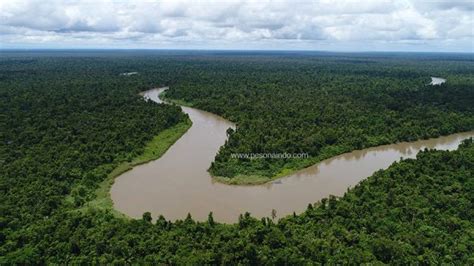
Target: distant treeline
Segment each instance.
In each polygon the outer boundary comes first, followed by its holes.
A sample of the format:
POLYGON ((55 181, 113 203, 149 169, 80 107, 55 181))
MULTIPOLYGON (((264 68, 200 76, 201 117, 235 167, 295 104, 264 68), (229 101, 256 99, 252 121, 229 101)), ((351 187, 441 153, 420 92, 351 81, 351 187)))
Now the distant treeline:
POLYGON ((461 149, 453 152, 425 151, 416 159, 394 164, 389 170, 378 172, 338 199, 332 197, 311 205, 305 213, 274 221, 270 219, 257 220, 244 213, 236 225, 217 224, 210 215, 207 222, 197 223, 190 218, 172 223, 162 217, 152 223, 147 212, 140 221, 117 218, 113 211, 84 206, 95 197, 94 192, 115 166, 140 154, 145 144, 160 132, 184 120, 185 116, 177 107, 144 102, 137 92, 156 86, 171 85, 170 96, 194 103, 198 107, 223 115, 238 123, 238 127, 217 157, 212 172, 230 175, 237 173, 273 174, 283 168, 300 165, 289 162, 238 162, 226 159, 227 153, 235 151, 307 151, 320 156, 403 139, 414 139, 472 129, 473 87, 472 60, 385 58, 365 56, 273 55, 183 55, 116 53, 11 53, 3 52, 0 58, 0 264, 132 264, 282 264, 335 263, 454 264, 473 264, 473 244, 474 144, 467 140, 461 149), (446 86, 426 86, 430 75, 447 78, 446 86), (132 76, 119 76, 125 72, 139 72, 132 76))
POLYGON ((197 107, 223 116, 237 123, 237 130, 230 133, 230 138, 219 152, 210 170, 212 174, 231 178, 238 175, 254 175, 270 177, 309 165, 326 158, 356 149, 402 141, 412 141, 474 129, 474 60, 468 56, 464 60, 437 60, 427 55, 408 59, 402 55, 383 57, 379 53, 372 57, 363 54, 356 56, 322 57, 308 56, 304 57, 274 56, 223 58, 191 61, 185 77, 168 90, 167 97, 186 101, 197 107), (306 160, 297 159, 277 160, 251 160, 232 158, 231 153, 285 153, 309 153, 312 157, 306 160), (442 86, 428 86, 433 75, 448 79, 442 86))

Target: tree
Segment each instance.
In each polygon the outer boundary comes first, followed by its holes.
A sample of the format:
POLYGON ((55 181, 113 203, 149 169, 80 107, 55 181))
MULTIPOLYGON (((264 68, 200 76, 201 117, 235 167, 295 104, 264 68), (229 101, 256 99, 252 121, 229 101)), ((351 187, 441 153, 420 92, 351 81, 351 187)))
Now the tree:
POLYGON ((277 214, 276 210, 274 209, 272 209, 271 214, 272 220, 274 220, 276 218, 277 214))
POLYGON ((211 211, 208 216, 208 223, 210 226, 214 226, 215 224, 213 216, 213 214, 211 211))
POLYGON ((142 220, 148 223, 151 223, 152 221, 152 217, 150 212, 145 212, 142 216, 142 220))

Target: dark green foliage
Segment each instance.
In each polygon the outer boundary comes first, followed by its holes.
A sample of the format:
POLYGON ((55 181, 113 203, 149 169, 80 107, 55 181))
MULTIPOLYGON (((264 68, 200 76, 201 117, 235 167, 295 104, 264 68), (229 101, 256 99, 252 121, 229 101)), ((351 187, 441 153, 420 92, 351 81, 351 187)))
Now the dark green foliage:
POLYGON ((224 225, 207 222, 193 222, 190 218, 170 224, 161 217, 154 225, 145 220, 128 221, 114 218, 110 213, 98 212, 84 214, 67 212, 50 218, 21 235, 11 236, 3 250, 22 240, 27 241, 27 245, 18 250, 9 252, 3 259, 10 262, 60 262, 65 263, 94 262, 137 262, 183 264, 232 264, 238 262, 245 264, 263 263, 276 264, 299 264, 307 262, 334 263, 348 262, 352 263, 377 262, 400 264, 431 264, 450 263, 469 264, 473 262, 474 244, 472 240, 473 209, 474 144, 470 140, 458 151, 451 152, 439 151, 426 151, 418 155, 417 160, 408 160, 392 165, 387 171, 379 171, 339 199, 330 199, 326 206, 313 207, 301 215, 282 219, 275 225, 269 218, 263 223, 244 214, 236 225, 224 225), (27 238, 37 236, 33 240, 27 238))
MULTIPOLYGON (((1 58, 0 71, 0 119, 1 123, 0 142, 0 201, 2 249, 6 247, 14 248, 8 241, 4 243, 5 237, 16 235, 21 236, 20 247, 33 240, 22 230, 29 230, 33 224, 41 224, 50 217, 63 212, 69 207, 64 197, 71 195, 73 207, 79 207, 94 196, 93 192, 110 171, 121 162, 130 160, 142 152, 145 143, 150 140, 161 131, 183 121, 185 117, 178 107, 147 103, 138 95, 138 91, 150 88, 153 84, 139 78, 119 77, 120 67, 108 67, 114 60, 106 61, 100 58, 20 57, 6 56, 1 58)), ((35 250, 28 247, 23 247, 29 252, 35 250)), ((157 79, 156 84, 163 82, 157 79)))
POLYGON ((454 59, 433 60, 436 58, 414 60, 405 56, 389 58, 361 54, 348 59, 338 57, 324 57, 307 55, 303 58, 295 56, 255 56, 244 59, 238 58, 203 61, 195 78, 179 82, 167 92, 167 97, 188 101, 195 107, 219 114, 237 123, 238 127, 235 132, 229 132, 230 137, 226 144, 219 152, 210 170, 213 175, 231 177, 238 175, 256 175, 273 177, 285 169, 298 169, 335 155, 357 149, 402 141, 412 141, 474 129, 474 61, 458 61, 454 59), (312 157, 306 160, 296 159, 269 159, 251 160, 231 157, 232 153, 308 153, 312 157), (439 76, 447 79, 447 83, 440 86, 426 86, 431 81, 430 76, 439 76))
MULTIPOLYGON (((159 132, 183 120, 184 116, 177 107, 144 103, 137 94, 140 90, 163 84, 174 85, 176 96, 239 122, 239 130, 227 132, 232 137, 217 158, 223 164, 217 168, 253 172, 254 165, 234 165, 224 160, 227 152, 255 145, 261 150, 274 141, 274 153, 285 147, 295 150, 312 147, 321 141, 315 153, 329 148, 328 154, 354 148, 352 141, 360 135, 360 147, 395 141, 402 132, 409 139, 472 129, 472 61, 444 58, 442 62, 422 57, 416 62, 405 59, 372 57, 366 58, 311 56, 204 56, 121 54, 65 54, 1 54, 0 60, 0 264, 132 264, 305 264, 314 263, 337 264, 377 263, 410 264, 473 264, 474 143, 467 140, 457 152, 424 151, 415 159, 393 164, 388 170, 377 172, 340 198, 331 197, 309 207, 305 213, 274 221, 269 218, 258 220, 244 213, 235 225, 218 224, 210 213, 208 221, 196 222, 190 216, 182 221, 170 222, 161 216, 153 222, 149 213, 136 220, 119 219, 109 211, 90 209, 79 211, 78 207, 91 200, 98 185, 118 163, 133 158, 142 151, 144 144, 159 132), (423 87, 429 74, 448 77, 448 84, 438 87, 423 87), (314 123, 320 126, 322 137, 308 137, 303 129, 314 130, 314 123), (124 77, 118 73, 138 70, 139 75, 124 77), (316 110, 323 107, 322 116, 300 110, 316 110), (316 77, 325 85, 312 89, 316 77), (355 127, 354 121, 358 116, 364 126, 355 127), (342 114, 336 109, 351 110, 350 114, 342 114), (231 87, 242 88, 242 97, 231 87), (392 96, 391 105, 384 99, 392 96), (240 135, 244 131, 248 142, 240 135), (265 129, 255 121, 261 121, 265 129)), ((282 165, 272 164, 261 173, 276 172, 282 165)))

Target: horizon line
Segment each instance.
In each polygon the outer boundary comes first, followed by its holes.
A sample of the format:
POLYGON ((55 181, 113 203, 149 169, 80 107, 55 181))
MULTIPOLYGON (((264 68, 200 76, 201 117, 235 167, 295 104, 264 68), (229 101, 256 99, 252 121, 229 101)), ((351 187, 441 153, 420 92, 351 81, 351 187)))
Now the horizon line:
POLYGON ((215 49, 209 48, 181 48, 177 49, 171 48, 87 48, 89 47, 81 48, 44 48, 40 47, 36 48, 4 48, 0 47, 0 51, 187 51, 216 52, 309 52, 332 53, 423 53, 428 54, 428 53, 451 54, 474 54, 474 51, 414 51, 392 50, 321 50, 299 49, 225 49, 219 48, 215 49))

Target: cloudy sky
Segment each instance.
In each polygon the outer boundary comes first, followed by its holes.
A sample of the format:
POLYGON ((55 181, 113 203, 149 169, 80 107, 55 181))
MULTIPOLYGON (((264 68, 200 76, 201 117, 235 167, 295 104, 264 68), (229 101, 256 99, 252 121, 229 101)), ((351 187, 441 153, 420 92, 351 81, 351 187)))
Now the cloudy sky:
POLYGON ((1 0, 0 5, 0 48, 142 48, 165 49, 258 49, 303 50, 364 51, 431 51, 474 52, 474 1, 464 0, 437 0, 433 1, 411 0, 275 0, 220 0, 216 1, 166 0, 113 0, 109 1, 69 0, 1 0))

